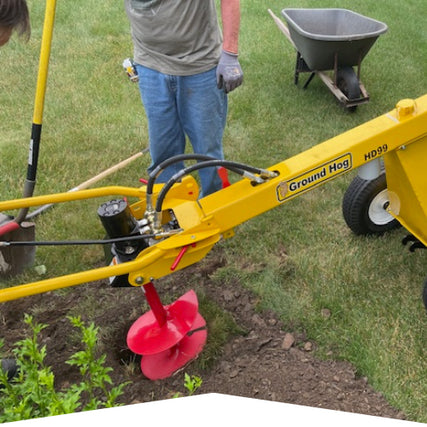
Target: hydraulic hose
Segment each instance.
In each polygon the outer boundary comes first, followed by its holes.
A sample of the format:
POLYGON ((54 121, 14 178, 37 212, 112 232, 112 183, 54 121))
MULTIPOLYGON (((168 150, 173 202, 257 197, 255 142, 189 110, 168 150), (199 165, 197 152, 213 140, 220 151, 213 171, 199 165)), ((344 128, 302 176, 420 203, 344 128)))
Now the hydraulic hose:
POLYGON ((183 169, 174 175, 162 188, 158 196, 155 210, 157 215, 161 213, 162 209, 162 205, 165 197, 167 193, 174 184, 184 176, 189 174, 194 171, 204 168, 222 166, 230 170, 234 171, 238 171, 239 174, 243 175, 245 171, 254 174, 263 174, 264 170, 247 165, 231 161, 214 159, 201 162, 183 169))
POLYGON ((210 156, 201 154, 197 154, 193 153, 194 154, 183 154, 171 157, 162 162, 150 173, 147 185, 147 194, 152 195, 153 189, 154 184, 156 179, 164 169, 173 164, 179 162, 187 160, 196 160, 205 161, 214 160, 218 160, 217 158, 210 156))
MULTIPOLYGON (((210 161, 219 160, 211 156, 200 154, 194 153, 189 154, 185 154, 177 155, 167 159, 159 164, 150 174, 147 184, 146 195, 146 211, 149 216, 154 215, 154 210, 152 202, 153 187, 157 178, 164 169, 173 164, 187 160, 210 161)), ((243 171, 239 169, 233 169, 234 172, 242 175, 243 171)))
POLYGON ((159 235, 153 234, 143 234, 145 235, 128 236, 116 238, 97 240, 86 240, 64 241, 22 241, 0 242, 0 247, 15 246, 56 246, 75 245, 73 246, 82 245, 105 245, 123 242, 143 240, 157 237, 159 235))

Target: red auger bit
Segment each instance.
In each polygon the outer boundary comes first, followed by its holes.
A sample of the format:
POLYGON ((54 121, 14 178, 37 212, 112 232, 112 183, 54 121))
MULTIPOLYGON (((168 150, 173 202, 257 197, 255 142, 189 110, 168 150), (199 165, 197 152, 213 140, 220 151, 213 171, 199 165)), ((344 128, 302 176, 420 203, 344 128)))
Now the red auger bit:
POLYGON ((149 379, 154 380, 167 378, 198 356, 205 344, 207 337, 206 322, 198 311, 198 301, 195 292, 191 290, 169 305, 163 306, 152 282, 143 286, 146 298, 151 310, 144 314, 134 322, 127 335, 127 343, 130 350, 137 354, 142 355, 141 366, 142 373, 149 379))

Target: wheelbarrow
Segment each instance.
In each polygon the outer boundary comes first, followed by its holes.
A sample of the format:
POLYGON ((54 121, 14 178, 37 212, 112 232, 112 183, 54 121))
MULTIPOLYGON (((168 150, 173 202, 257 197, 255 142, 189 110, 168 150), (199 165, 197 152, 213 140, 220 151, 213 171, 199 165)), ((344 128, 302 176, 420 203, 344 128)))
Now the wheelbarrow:
POLYGON ((360 80, 361 63, 378 37, 387 31, 387 25, 381 22, 346 9, 297 9, 291 8, 282 10, 282 14, 286 21, 287 25, 270 10, 268 11, 278 26, 297 51, 294 83, 298 84, 299 73, 310 73, 310 76, 304 85, 305 90, 313 78, 317 74, 335 96, 341 104, 351 111, 355 110, 358 105, 369 102, 369 96, 364 86, 360 80), (332 77, 326 71, 333 71, 332 77))

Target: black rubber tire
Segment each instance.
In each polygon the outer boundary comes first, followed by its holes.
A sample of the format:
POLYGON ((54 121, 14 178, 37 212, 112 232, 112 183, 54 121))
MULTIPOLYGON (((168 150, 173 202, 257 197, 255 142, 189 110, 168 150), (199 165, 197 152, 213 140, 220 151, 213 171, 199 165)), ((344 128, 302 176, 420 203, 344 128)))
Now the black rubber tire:
POLYGON ((360 97, 360 90, 359 81, 355 72, 351 66, 346 67, 338 68, 337 73, 337 85, 340 90, 351 100, 356 99, 360 97))
MULTIPOLYGON (((348 66, 337 69, 337 86, 344 94, 350 101, 357 99, 360 97, 361 92, 358 78, 352 67, 348 66)), ((352 106, 347 109, 352 112, 356 110, 357 106, 352 106)))
POLYGON ((384 209, 388 203, 386 178, 385 173, 383 173, 374 180, 365 180, 357 176, 352 181, 344 195, 342 206, 343 216, 349 228, 357 235, 368 235, 375 234, 380 235, 388 231, 399 227, 401 224, 384 209))

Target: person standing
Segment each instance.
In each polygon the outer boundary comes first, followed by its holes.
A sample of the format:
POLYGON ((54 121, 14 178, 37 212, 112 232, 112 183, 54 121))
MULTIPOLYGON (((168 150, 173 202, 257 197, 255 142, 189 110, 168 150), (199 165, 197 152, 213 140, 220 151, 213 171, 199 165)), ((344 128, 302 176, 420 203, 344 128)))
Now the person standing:
POLYGON ((26 0, 0 0, 0 46, 5 45, 9 40, 14 30, 16 30, 20 36, 26 36, 28 40, 30 33, 30 22, 28 9, 26 0))
MULTIPOLYGON (((129 19, 134 47, 134 60, 139 79, 139 87, 142 101, 148 121, 149 145, 152 162, 147 171, 152 171, 163 161, 173 156, 185 153, 186 138, 191 142, 194 153, 208 155, 218 159, 224 159, 222 140, 226 121, 228 105, 227 94, 242 84, 243 74, 238 58, 238 39, 240 23, 240 0, 220 0, 222 31, 217 16, 215 0, 125 0, 125 9, 129 19)), ((201 185, 201 198, 222 188, 222 183, 216 168, 199 169, 201 185)), ((159 182, 165 182, 184 166, 178 163, 166 168, 159 177, 159 182)))

